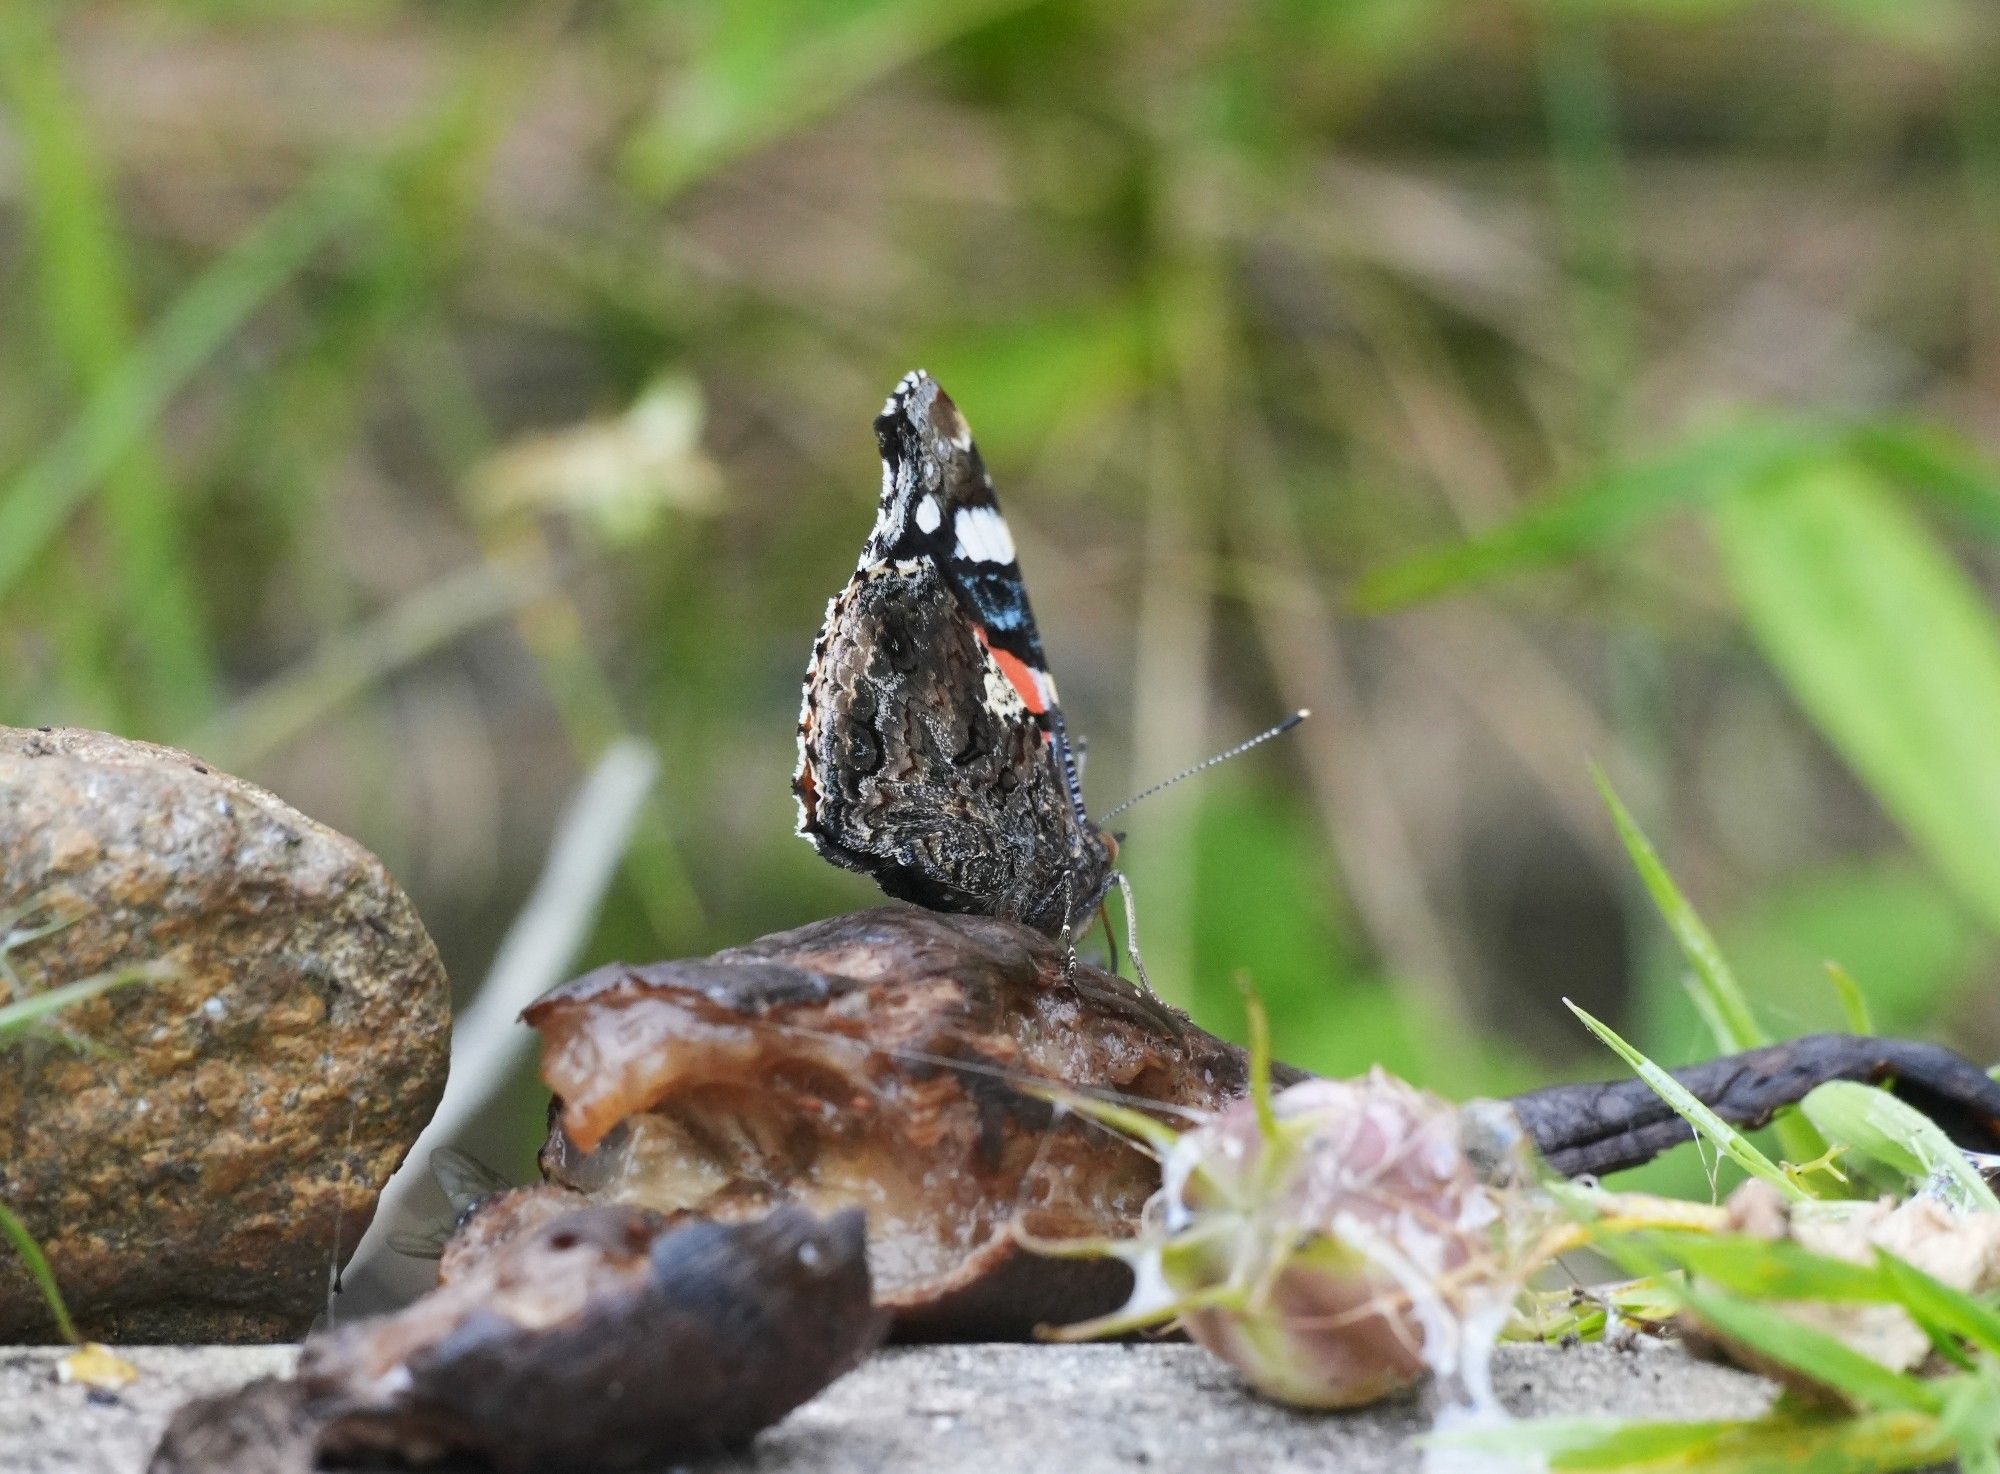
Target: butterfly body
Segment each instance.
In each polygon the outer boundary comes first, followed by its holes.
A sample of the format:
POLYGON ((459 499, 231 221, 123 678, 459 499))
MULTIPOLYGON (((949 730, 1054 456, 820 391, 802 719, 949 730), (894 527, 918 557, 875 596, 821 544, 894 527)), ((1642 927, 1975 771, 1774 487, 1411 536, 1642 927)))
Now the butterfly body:
POLYGON ((934 909, 1017 919, 1051 936, 1092 916, 1111 881, 1116 842, 1084 816, 1059 703, 1007 525, 981 458, 958 410, 927 375, 903 379, 875 423, 885 475, 877 519, 853 578, 831 602, 807 672, 794 791, 799 803, 799 831, 831 862, 870 875, 891 895, 934 909))

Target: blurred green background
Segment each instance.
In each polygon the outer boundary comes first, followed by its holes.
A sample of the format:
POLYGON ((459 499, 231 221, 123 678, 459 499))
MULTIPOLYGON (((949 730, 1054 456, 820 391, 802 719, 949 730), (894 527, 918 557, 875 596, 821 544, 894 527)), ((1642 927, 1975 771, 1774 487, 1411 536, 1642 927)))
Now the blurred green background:
MULTIPOLYGON (((0 721, 85 724, 189 746, 367 842, 413 891, 465 996, 535 877, 563 801, 616 736, 656 743, 664 773, 581 964, 704 952, 877 898, 791 835, 792 728, 810 639, 868 530, 879 479, 868 421, 908 367, 936 372, 975 425, 1011 515, 1098 807, 1302 704, 1317 714, 1302 732, 1131 813, 1127 849, 1154 981, 1222 1032, 1239 1031, 1238 973, 1269 999, 1282 1054, 1322 1072, 1384 1064, 1460 1096, 1617 1069, 1560 1007, 1570 995, 1668 1063, 1708 1051, 1677 957, 1632 874, 1586 769, 1600 761, 1723 940, 1765 1018, 1790 1031, 1838 1024, 1825 958, 1854 973, 1884 1026, 2000 1056, 1994 939, 2000 932, 2000 486, 1983 453, 2000 431, 2000 15, 1988 0, 1460 4, 1445 0, 864 0, 15 4, 0 11, 0 721)), ((525 1169, 538 1103, 525 1088, 488 1154, 525 1169)))

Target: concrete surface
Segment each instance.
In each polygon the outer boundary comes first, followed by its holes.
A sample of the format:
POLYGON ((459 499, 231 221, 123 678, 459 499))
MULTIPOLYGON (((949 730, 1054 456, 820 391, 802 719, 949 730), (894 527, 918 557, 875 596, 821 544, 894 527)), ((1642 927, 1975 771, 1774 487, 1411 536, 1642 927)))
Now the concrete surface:
MULTIPOLYGON (((1165 1474, 1291 1474, 1295 1471, 1383 1474, 1420 1469, 1423 1455, 1407 1441, 1429 1425, 1420 1401, 1412 1399, 1353 1414, 1318 1416, 1290 1413, 1246 1395, 1227 1368, 1188 1345, 1034 1346, 1006 1345, 900 1349, 884 1352, 758 1439, 750 1457, 704 1462, 701 1474, 941 1474, 1104 1474, 1156 1469, 1165 1474)), ((126 1350, 142 1379, 106 1403, 54 1380, 58 1352, 41 1349, 0 1350, 0 1470, 8 1474, 140 1474, 164 1419, 180 1401, 288 1370, 295 1354, 289 1347, 160 1348, 126 1350)), ((1516 1413, 1561 1416, 1599 1413, 1688 1418, 1754 1415, 1769 1399, 1767 1384, 1663 1349, 1619 1351, 1593 1346, 1570 1349, 1503 1347, 1496 1364, 1496 1387, 1516 1413)))

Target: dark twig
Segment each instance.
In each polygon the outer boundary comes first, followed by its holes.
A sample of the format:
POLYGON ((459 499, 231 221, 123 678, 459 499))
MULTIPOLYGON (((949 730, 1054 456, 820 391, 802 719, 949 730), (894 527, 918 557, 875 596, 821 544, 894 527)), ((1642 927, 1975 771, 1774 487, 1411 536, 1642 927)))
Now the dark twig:
MULTIPOLYGON (((1817 1085, 1838 1079, 1885 1085, 1929 1116, 1961 1147, 1984 1152, 2000 1151, 2000 1085, 1963 1057, 1941 1046, 1906 1040, 1829 1033, 1808 1036, 1675 1070, 1673 1076, 1730 1124, 1750 1130, 1765 1125, 1780 1108, 1797 1103, 1817 1085)), ((1514 1097, 1510 1103, 1552 1169, 1569 1176, 1603 1173, 1640 1165, 1692 1137, 1691 1128, 1639 1078, 1626 1078, 1610 1082, 1553 1086, 1514 1097)))

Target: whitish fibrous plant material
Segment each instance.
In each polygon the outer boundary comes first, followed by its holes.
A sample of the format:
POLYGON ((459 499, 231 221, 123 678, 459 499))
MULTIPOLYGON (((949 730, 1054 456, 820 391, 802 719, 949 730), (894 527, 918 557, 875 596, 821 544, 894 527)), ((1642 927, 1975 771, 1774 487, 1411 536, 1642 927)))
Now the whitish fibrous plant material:
POLYGON ((1528 1274, 1541 1259, 1558 1215, 1534 1185, 1530 1151, 1506 1112, 1455 1106, 1377 1069, 1361 1079, 1301 1082, 1271 1096, 1266 1085, 1195 1130, 1178 1135, 1150 1120, 1079 1101, 1075 1108, 1149 1141, 1161 1155, 1164 1184, 1147 1206, 1136 1238, 1083 1245, 1035 1243, 1045 1253, 1110 1253, 1132 1266, 1138 1285, 1122 1311, 1060 1332, 1065 1340, 1116 1334, 1177 1320, 1198 1343, 1230 1362, 1266 1397, 1304 1408, 1345 1408, 1372 1402, 1437 1374, 1446 1404, 1491 1409, 1488 1359, 1528 1274))
MULTIPOLYGON (((2000 1285, 2000 1214, 1954 1202, 1948 1194, 1926 1191, 1905 1199, 1789 1203, 1764 1183, 1752 1180, 1741 1184, 1728 1200, 1722 1231, 1801 1248, 1829 1260, 1873 1267, 1888 1258, 1949 1291, 1988 1300, 2000 1285)), ((1768 1303, 1808 1331, 1826 1334, 1892 1371, 1935 1371, 1943 1364, 1935 1339, 1907 1304, 1889 1296, 1850 1293, 1845 1297, 1774 1299, 1768 1303)), ((1841 1391, 1689 1310, 1681 1315, 1681 1328, 1691 1349, 1773 1378, 1809 1402, 1841 1403, 1841 1391)))

